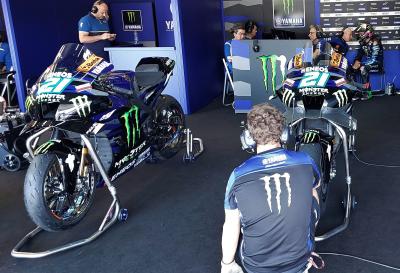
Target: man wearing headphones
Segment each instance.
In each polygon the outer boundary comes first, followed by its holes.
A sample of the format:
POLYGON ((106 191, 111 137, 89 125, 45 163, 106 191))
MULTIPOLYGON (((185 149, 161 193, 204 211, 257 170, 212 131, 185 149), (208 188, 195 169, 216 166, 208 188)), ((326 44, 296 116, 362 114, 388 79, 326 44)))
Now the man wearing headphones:
POLYGON ((326 42, 323 38, 323 33, 321 28, 317 25, 310 25, 309 28, 309 34, 308 36, 312 42, 313 46, 313 60, 316 60, 318 56, 319 56, 321 52, 324 52, 325 48, 326 42))
POLYGON ((360 23, 354 31, 358 40, 360 44, 360 48, 359 49, 353 65, 353 69, 360 72, 361 76, 362 83, 364 88, 368 90, 369 95, 368 98, 372 97, 370 89, 369 74, 371 70, 383 70, 383 48, 382 43, 380 37, 375 34, 372 25, 368 23, 360 23))
POLYGON ((235 262, 235 258, 240 232, 244 235, 240 246, 240 256, 243 266, 248 273, 272 272, 289 273, 306 273, 312 264, 310 260, 314 246, 314 239, 315 227, 319 218, 319 201, 316 189, 319 185, 320 173, 318 168, 310 156, 305 153, 285 150, 281 147, 280 140, 284 126, 284 115, 269 104, 265 103, 254 106, 247 116, 247 124, 250 135, 256 143, 257 154, 252 157, 236 168, 231 174, 226 189, 224 206, 225 210, 225 220, 222 236, 222 250, 221 273, 243 273, 242 268, 235 262))
POLYGON ((247 39, 250 40, 255 39, 256 35, 257 35, 258 27, 255 21, 250 20, 245 23, 245 29, 246 33, 245 34, 245 38, 243 39, 247 39))
POLYGON ((79 41, 83 44, 96 55, 108 60, 108 54, 104 50, 105 47, 111 46, 111 41, 115 40, 116 34, 110 34, 110 28, 108 22, 109 17, 108 12, 108 6, 106 2, 102 0, 97 0, 93 5, 90 13, 80 19, 79 24, 79 41))
POLYGON ((349 49, 349 45, 347 44, 352 38, 352 30, 350 27, 346 26, 345 27, 344 26, 339 34, 339 35, 328 38, 327 41, 331 44, 332 48, 341 54, 345 56, 347 53, 349 49))

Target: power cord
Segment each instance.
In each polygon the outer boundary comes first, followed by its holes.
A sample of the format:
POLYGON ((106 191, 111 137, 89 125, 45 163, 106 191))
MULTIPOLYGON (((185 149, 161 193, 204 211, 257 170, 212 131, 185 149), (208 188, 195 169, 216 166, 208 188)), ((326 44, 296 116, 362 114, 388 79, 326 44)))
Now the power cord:
POLYGON ((400 268, 395 267, 391 266, 381 263, 366 259, 356 256, 347 254, 330 252, 324 252, 322 253, 318 253, 319 255, 323 255, 338 256, 350 258, 373 264, 386 268, 391 269, 396 271, 400 271, 400 268))
POLYGON ((357 159, 356 160, 365 165, 374 167, 378 167, 393 168, 400 168, 400 165, 391 165, 379 164, 371 163, 364 161, 359 158, 355 152, 356 151, 352 151, 353 156, 357 159))

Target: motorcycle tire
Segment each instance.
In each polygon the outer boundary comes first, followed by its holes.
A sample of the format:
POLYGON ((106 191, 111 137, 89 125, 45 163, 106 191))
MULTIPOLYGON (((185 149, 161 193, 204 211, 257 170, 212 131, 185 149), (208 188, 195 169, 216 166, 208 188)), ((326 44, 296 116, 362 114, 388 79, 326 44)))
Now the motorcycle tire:
POLYGON ((161 95, 158 99, 155 105, 155 117, 154 121, 155 127, 155 132, 154 157, 158 160, 165 160, 170 158, 177 154, 182 147, 184 140, 185 116, 181 106, 176 99, 168 95, 161 95))
POLYGON ((95 177, 94 166, 89 166, 86 185, 78 187, 76 187, 76 171, 70 171, 69 166, 64 160, 62 162, 58 159, 65 159, 65 156, 49 153, 35 156, 27 171, 24 184, 24 200, 26 209, 33 222, 41 228, 47 231, 53 232, 66 229, 78 223, 86 214, 91 206, 94 197, 95 177), (86 189, 84 197, 81 193, 86 189), (75 186, 72 184, 75 180, 75 186))
POLYGON ((302 144, 299 150, 306 153, 313 159, 320 171, 321 179, 320 186, 316 189, 319 197, 319 204, 320 208, 321 216, 325 213, 327 203, 329 187, 329 174, 328 170, 330 170, 330 166, 327 165, 324 159, 323 154, 322 148, 320 143, 312 143, 308 144, 302 144))

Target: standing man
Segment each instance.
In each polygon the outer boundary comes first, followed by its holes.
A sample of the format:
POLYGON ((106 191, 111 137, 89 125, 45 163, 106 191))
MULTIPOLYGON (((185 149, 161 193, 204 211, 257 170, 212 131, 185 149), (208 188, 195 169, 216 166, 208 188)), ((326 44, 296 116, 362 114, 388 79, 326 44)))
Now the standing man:
POLYGON ((257 154, 242 164, 233 171, 227 184, 225 198, 225 222, 223 227, 221 273, 243 273, 242 269, 235 261, 235 253, 237 248, 240 231, 242 231, 243 237, 240 248, 240 256, 242 260, 242 264, 248 273, 260 273, 269 272, 292 273, 306 272, 311 265, 310 259, 314 246, 314 237, 315 227, 319 217, 318 196, 316 190, 319 184, 320 174, 313 160, 306 153, 289 151, 281 148, 280 139, 284 125, 284 117, 277 109, 267 104, 261 104, 253 107, 247 116, 247 123, 250 135, 257 144, 257 154))
POLYGON ((101 0, 97 0, 93 5, 90 13, 80 19, 79 24, 79 41, 85 45, 91 51, 98 56, 108 60, 108 54, 104 50, 105 47, 111 46, 111 41, 115 41, 116 34, 110 34, 110 28, 108 22, 109 17, 108 10, 108 6, 105 1, 101 0))
POLYGON ((344 56, 346 55, 349 50, 349 46, 350 45, 346 44, 352 40, 352 30, 350 27, 346 26, 345 27, 344 26, 339 34, 339 35, 328 38, 327 41, 331 44, 332 48, 344 56))

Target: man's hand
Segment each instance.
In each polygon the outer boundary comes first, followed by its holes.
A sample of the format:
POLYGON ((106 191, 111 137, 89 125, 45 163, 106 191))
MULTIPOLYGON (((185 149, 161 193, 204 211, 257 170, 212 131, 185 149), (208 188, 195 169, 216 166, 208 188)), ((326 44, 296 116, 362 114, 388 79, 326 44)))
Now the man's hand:
POLYGON ((227 265, 221 262, 221 273, 243 273, 243 271, 241 267, 234 261, 233 262, 227 265))
POLYGON ((116 34, 111 34, 111 38, 107 39, 110 41, 114 41, 116 37, 116 34))
POLYGON ((108 33, 104 33, 100 35, 102 41, 103 40, 109 40, 113 38, 115 38, 115 34, 108 33))
POLYGON ((361 65, 360 61, 355 61, 353 65, 353 69, 357 70, 358 69, 359 69, 361 65))

